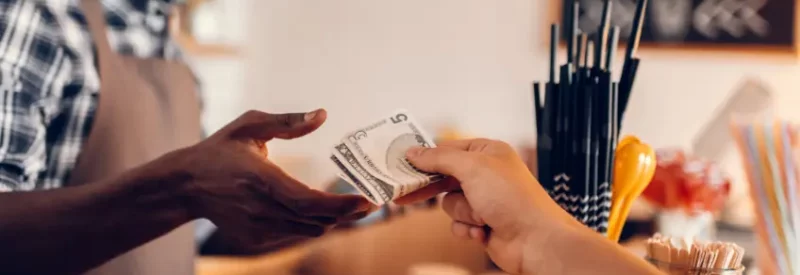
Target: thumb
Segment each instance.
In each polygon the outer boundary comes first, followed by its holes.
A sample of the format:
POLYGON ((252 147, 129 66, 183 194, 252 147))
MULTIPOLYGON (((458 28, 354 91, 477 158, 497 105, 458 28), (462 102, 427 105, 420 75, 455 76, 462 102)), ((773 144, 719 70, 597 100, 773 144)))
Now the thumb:
POLYGON ((327 112, 323 109, 319 109, 314 111, 306 113, 271 114, 258 111, 250 111, 241 116, 230 125, 231 129, 231 136, 238 138, 250 138, 267 141, 273 138, 290 139, 301 137, 306 135, 312 132, 321 126, 327 118, 327 112))
POLYGON ((417 147, 413 147, 407 151, 406 156, 409 162, 417 168, 426 172, 438 173, 455 177, 456 179, 463 180, 467 177, 469 172, 474 169, 476 163, 480 155, 452 147, 439 147, 433 148, 417 147))

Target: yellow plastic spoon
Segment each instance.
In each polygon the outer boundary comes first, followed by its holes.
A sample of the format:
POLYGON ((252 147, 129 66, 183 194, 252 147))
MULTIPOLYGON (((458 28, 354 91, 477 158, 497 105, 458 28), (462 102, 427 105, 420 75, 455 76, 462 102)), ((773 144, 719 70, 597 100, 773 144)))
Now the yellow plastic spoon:
POLYGON ((622 209, 620 212, 620 217, 617 221, 617 227, 614 238, 614 241, 618 241, 625 222, 630 212, 634 202, 644 191, 652 180, 657 166, 656 163, 655 151, 647 144, 640 144, 646 147, 644 153, 639 156, 643 158, 639 164, 643 165, 640 177, 633 190, 629 193, 627 195, 623 202, 622 209))
MULTIPOLYGON (((616 173, 617 162, 620 158, 620 154, 627 145, 632 144, 641 143, 639 139, 636 136, 628 135, 622 138, 619 142, 616 148, 615 155, 614 164, 613 168, 616 173)), ((619 197, 625 190, 622 185, 612 184, 612 200, 619 197)), ((613 179, 616 183, 616 177, 613 179)))
POLYGON ((626 135, 618 142, 617 149, 615 152, 615 154, 619 152, 619 149, 623 147, 628 144, 633 143, 641 143, 640 139, 638 137, 631 135, 626 135))
POLYGON ((635 165, 636 161, 638 160, 634 145, 638 143, 634 140, 629 139, 626 137, 620 143, 615 153, 615 157, 613 167, 612 200, 611 210, 609 214, 609 223, 607 235, 611 241, 617 226, 617 220, 620 216, 619 212, 622 210, 623 200, 633 187, 631 183, 636 181, 639 176, 638 171, 628 165, 635 165), (622 142, 627 140, 627 142, 622 142))
POLYGON ((633 201, 640 196, 652 179, 656 167, 655 152, 649 145, 634 140, 629 143, 624 144, 618 149, 614 165, 614 177, 612 193, 612 209, 610 215, 608 237, 610 240, 617 241, 621 233, 621 230, 630 211, 633 201))

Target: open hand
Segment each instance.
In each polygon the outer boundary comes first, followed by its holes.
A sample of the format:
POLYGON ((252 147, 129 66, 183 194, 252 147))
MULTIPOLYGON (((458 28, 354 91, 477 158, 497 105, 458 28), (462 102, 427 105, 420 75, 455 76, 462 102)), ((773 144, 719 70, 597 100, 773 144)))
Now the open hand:
POLYGON ((206 217, 218 226, 222 234, 234 240, 241 249, 259 250, 284 243, 321 235, 337 223, 361 218, 370 212, 371 204, 360 196, 331 194, 312 189, 293 178, 269 160, 266 143, 274 138, 289 139, 301 137, 319 128, 326 118, 324 109, 308 113, 274 114, 252 111, 246 113, 199 144, 176 152, 171 165, 177 165, 185 182, 182 192, 189 212, 195 218, 206 217))

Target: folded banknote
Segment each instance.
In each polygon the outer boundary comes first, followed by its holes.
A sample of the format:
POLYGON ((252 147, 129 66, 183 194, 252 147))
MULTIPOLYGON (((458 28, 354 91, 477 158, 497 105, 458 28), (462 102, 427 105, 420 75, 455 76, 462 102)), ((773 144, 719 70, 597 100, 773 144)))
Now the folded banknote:
POLYGON ((331 161, 341 170, 338 174, 341 178, 351 184, 369 200, 376 205, 382 205, 395 199, 410 193, 440 179, 440 175, 420 171, 408 162, 406 158, 406 152, 410 147, 419 146, 433 148, 435 143, 406 110, 398 110, 388 116, 382 118, 376 122, 351 132, 341 139, 332 149, 331 161))

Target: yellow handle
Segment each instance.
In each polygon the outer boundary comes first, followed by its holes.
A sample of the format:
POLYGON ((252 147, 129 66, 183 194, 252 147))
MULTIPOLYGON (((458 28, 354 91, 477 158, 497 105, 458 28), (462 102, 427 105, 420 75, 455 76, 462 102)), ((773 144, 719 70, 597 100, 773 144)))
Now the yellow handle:
POLYGON ((619 141, 616 152, 618 152, 621 150, 618 150, 628 144, 635 143, 642 143, 638 137, 632 135, 628 135, 626 136, 625 136, 619 141))
POLYGON ((630 210, 633 200, 641 194, 649 183, 655 171, 655 151, 648 145, 640 142, 637 137, 629 136, 625 136, 620 143, 617 149, 614 164, 614 177, 612 185, 612 205, 609 219, 608 238, 614 241, 618 240, 622 228, 630 210))
MULTIPOLYGON (((622 138, 619 143, 615 152, 615 156, 613 166, 613 183, 621 181, 626 181, 626 177, 636 176, 622 173, 623 172, 632 172, 630 171, 617 171, 624 168, 620 166, 627 167, 634 163, 635 159, 625 159, 631 157, 635 157, 635 153, 630 145, 633 144, 637 144, 641 143, 637 137, 628 135, 622 138)), ((612 200, 619 198, 621 194, 628 192, 629 185, 619 184, 612 184, 612 200)))
POLYGON ((633 203, 643 192, 652 180, 657 166, 656 163, 655 152, 651 147, 645 144, 639 144, 639 177, 632 185, 633 185, 632 189, 622 199, 622 205, 616 220, 615 230, 611 236, 616 243, 619 239, 623 228, 632 207, 633 203))
POLYGON ((609 215, 609 220, 608 235, 610 240, 617 225, 616 221, 619 217, 619 213, 621 212, 625 195, 630 192, 631 184, 638 175, 635 170, 629 167, 629 166, 636 162, 636 157, 634 145, 638 143, 634 142, 629 142, 622 145, 622 141, 616 152, 613 170, 612 193, 612 203, 609 215))

